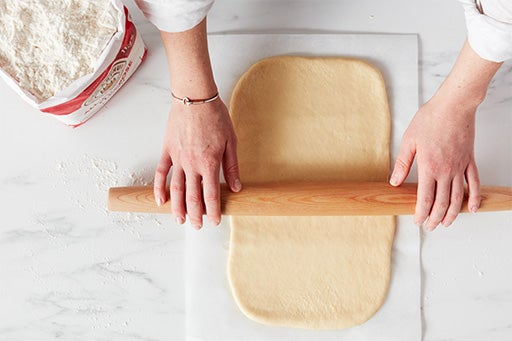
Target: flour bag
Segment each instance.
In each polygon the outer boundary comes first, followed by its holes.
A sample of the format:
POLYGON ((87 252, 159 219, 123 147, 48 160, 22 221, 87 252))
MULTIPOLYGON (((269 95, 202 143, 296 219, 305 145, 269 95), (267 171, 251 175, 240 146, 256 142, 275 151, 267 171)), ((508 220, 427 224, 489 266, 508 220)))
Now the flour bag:
POLYGON ((120 0, 0 0, 0 76, 19 94, 30 104, 44 113, 49 114, 71 126, 78 126, 93 116, 121 87, 140 65, 146 55, 146 48, 130 17, 127 9, 120 0))

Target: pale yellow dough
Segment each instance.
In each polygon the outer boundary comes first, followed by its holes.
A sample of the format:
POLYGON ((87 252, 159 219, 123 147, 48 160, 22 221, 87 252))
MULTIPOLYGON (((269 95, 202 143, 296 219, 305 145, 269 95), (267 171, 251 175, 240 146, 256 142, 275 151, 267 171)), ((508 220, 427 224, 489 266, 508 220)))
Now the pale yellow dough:
MULTIPOLYGON (((383 77, 376 68, 360 60, 337 58, 310 58, 283 56, 263 60, 252 66, 239 81, 233 93, 230 110, 239 141, 238 149, 241 175, 244 183, 282 181, 385 181, 389 170, 390 116, 383 77)), ((273 325, 320 329, 346 328, 361 324, 373 316, 384 302, 389 284, 391 269, 391 251, 395 229, 394 216, 379 217, 232 217, 232 223, 228 275, 233 294, 240 309, 253 320, 273 325)))

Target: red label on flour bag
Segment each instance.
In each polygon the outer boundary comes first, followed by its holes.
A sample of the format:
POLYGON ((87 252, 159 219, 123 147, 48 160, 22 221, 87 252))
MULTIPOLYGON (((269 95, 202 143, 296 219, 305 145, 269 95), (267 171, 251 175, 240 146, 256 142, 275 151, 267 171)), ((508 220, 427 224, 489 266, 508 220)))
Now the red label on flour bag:
POLYGON ((119 20, 116 31, 98 58, 94 72, 73 82, 50 98, 40 101, 29 91, 25 89, 10 75, 5 72, 0 73, 7 81, 24 99, 44 113, 50 114, 70 126, 77 126, 84 123, 103 107, 106 102, 116 93, 141 64, 146 54, 146 48, 130 17, 127 9, 117 0, 111 3, 118 11, 119 20))

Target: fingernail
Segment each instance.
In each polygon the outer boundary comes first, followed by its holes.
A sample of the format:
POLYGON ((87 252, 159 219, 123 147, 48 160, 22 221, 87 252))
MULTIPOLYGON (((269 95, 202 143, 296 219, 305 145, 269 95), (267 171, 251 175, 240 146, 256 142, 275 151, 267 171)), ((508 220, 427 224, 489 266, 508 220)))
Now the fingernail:
POLYGON ((428 232, 432 232, 433 231, 435 227, 431 226, 427 226, 426 229, 428 232))
POLYGON ((242 187, 241 183, 239 179, 235 179, 234 183, 233 184, 233 189, 235 192, 239 192, 242 188, 242 187))
POLYGON ((156 200, 156 202, 158 206, 162 206, 163 204, 163 199, 161 197, 157 197, 156 200))
POLYGON ((200 230, 201 229, 201 225, 195 224, 191 226, 196 230, 200 230))
POLYGON ((220 220, 213 220, 211 221, 214 226, 218 226, 220 224, 220 220))
POLYGON ((185 222, 184 218, 182 217, 176 217, 175 219, 178 224, 181 225, 185 222))
POLYGON ((425 220, 422 222, 415 220, 414 219, 414 224, 420 228, 424 228, 426 220, 425 220))
POLYGON ((471 210, 472 213, 476 213, 478 209, 478 207, 476 206, 472 206, 470 210, 471 210))
POLYGON ((394 172, 391 177, 389 183, 390 181, 390 184, 394 186, 398 185, 398 177, 394 172))

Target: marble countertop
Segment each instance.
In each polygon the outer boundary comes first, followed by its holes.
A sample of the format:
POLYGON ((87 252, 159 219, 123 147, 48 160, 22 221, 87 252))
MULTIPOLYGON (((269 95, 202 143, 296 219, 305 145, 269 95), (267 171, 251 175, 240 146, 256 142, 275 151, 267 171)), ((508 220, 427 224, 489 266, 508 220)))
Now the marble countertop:
MULTIPOLYGON (((81 128, 71 129, 33 109, 2 82, 0 86, 0 147, 2 158, 0 170, 0 203, 2 218, 0 225, 0 340, 184 340, 185 336, 185 227, 178 227, 166 216, 131 214, 111 214, 106 211, 106 190, 112 186, 149 184, 159 155, 170 101, 165 56, 156 29, 143 18, 130 0, 126 2, 149 50, 147 59, 136 74, 99 114, 81 128)), ((463 214, 452 227, 422 234, 422 294, 423 340, 507 340, 512 338, 512 255, 509 244, 512 239, 512 212, 463 214)), ((348 1, 282 0, 218 0, 209 16, 209 32, 295 33, 416 33, 420 42, 420 101, 428 100, 448 73, 465 38, 464 18, 460 4, 456 0, 404 1, 383 2, 374 0, 348 1)), ((510 61, 503 65, 491 84, 486 101, 480 107, 477 118, 476 156, 482 184, 512 186, 512 65, 510 61)))

